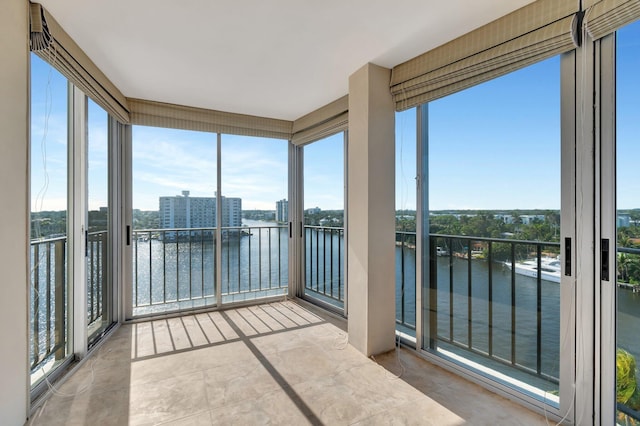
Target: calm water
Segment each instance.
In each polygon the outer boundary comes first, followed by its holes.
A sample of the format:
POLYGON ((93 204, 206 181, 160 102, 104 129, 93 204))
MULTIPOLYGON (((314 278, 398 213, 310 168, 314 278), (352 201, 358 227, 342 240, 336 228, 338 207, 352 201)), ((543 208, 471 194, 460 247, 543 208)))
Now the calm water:
MULTIPOLYGON (((288 286, 288 230, 284 228, 273 228, 278 225, 270 222, 244 221, 249 227, 241 236, 224 237, 219 247, 222 251, 222 265, 216 265, 215 251, 218 247, 212 236, 195 232, 190 241, 164 242, 157 239, 147 239, 145 234, 140 236, 134 247, 134 305, 148 305, 150 300, 154 305, 167 301, 215 297, 215 282, 216 268, 220 266, 222 275, 221 289, 223 296, 231 294, 268 292, 281 294, 280 288, 288 286)), ((214 304, 216 300, 209 300, 208 303, 214 304)))

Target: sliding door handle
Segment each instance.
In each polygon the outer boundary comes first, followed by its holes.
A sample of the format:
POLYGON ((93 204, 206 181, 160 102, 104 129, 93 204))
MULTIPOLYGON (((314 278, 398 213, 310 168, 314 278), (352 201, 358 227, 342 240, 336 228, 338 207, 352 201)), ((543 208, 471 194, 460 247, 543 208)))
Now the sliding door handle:
POLYGON ((609 261, 609 239, 602 239, 601 242, 601 280, 605 281, 609 281, 609 272, 610 268, 609 261))
POLYGON ((572 272, 572 266, 571 262, 572 254, 572 242, 570 237, 566 237, 565 240, 565 260, 564 258, 565 268, 564 275, 567 276, 571 276, 572 272))

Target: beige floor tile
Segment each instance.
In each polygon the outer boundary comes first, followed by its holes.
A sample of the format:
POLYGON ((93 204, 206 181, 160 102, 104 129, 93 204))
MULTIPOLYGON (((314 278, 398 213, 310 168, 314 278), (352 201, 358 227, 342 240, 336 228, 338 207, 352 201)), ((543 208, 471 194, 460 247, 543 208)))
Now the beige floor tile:
POLYGON ((164 319, 162 320, 157 320, 152 322, 152 330, 154 343, 155 353, 156 354, 170 353, 178 349, 175 344, 175 342, 171 333, 168 320, 164 319))
POLYGON ((117 340, 122 339, 130 341, 133 341, 134 329, 132 324, 122 324, 114 331, 109 338, 109 341, 113 341, 117 340))
POLYGON ((214 425, 292 425, 301 426, 309 424, 308 416, 303 414, 303 411, 294 403, 289 395, 282 389, 262 395, 260 398, 229 405, 211 410, 212 421, 214 425))
POLYGON ((87 360, 84 365, 80 368, 66 381, 59 388, 60 392, 67 394, 74 394, 84 392, 88 390, 96 392, 128 390, 131 382, 131 374, 129 365, 126 363, 121 363, 117 366, 111 365, 105 366, 99 362, 98 358, 94 357, 87 360))
POLYGON ((144 322, 133 324, 134 330, 133 351, 134 358, 144 357, 157 354, 156 342, 154 337, 153 328, 153 322, 144 322))
POLYGON ((130 363, 133 358, 132 356, 134 343, 128 338, 120 337, 120 338, 107 340, 104 344, 96 348, 88 361, 94 363, 95 369, 106 369, 121 368, 123 364, 125 365, 130 363))
POLYGON ((208 410, 204 378, 202 372, 193 373, 144 384, 132 386, 130 391, 129 412, 129 425, 150 425, 179 419, 208 410))
POLYGON ((326 320, 312 311, 301 306, 291 301, 273 304, 274 308, 279 310, 284 315, 285 315, 300 325, 320 323, 326 320))
POLYGON ((133 384, 141 384, 149 382, 182 375, 189 373, 232 364, 252 361, 256 358, 243 342, 237 342, 215 345, 146 359, 134 361, 131 365, 131 379, 133 384))
POLYGON ((118 426, 127 424, 129 417, 129 393, 124 390, 117 392, 97 392, 89 391, 73 397, 63 396, 54 396, 47 401, 39 411, 35 413, 31 425, 53 426, 64 425, 74 426, 79 425, 93 425, 118 426))
MULTIPOLYGON (((223 317, 227 317, 230 322, 231 326, 237 328, 242 335, 251 337, 262 333, 270 331, 262 324, 257 321, 248 321, 246 313, 242 313, 238 310, 230 310, 223 313, 223 317)), ((252 320, 254 318, 248 318, 252 320)))
POLYGON ((200 413, 176 420, 174 420, 164 423, 159 424, 165 426, 209 426, 213 424, 210 411, 205 411, 200 413))
POLYGON ((238 364, 232 364, 207 370, 204 371, 205 382, 208 402, 211 408, 215 408, 230 404, 235 404, 245 401, 249 401, 260 398, 264 394, 280 389, 280 385, 273 376, 257 358, 255 360, 238 364))
POLYGON ((315 348, 297 348, 264 355, 265 359, 273 366, 286 382, 290 386, 306 381, 320 378, 333 376, 343 370, 344 366, 329 359, 324 352, 315 348))
MULTIPOLYGON (((477 424, 472 422, 467 422, 462 418, 426 397, 419 400, 404 404, 382 412, 358 422, 354 425, 362 426, 395 425, 399 426, 403 425, 422 426, 455 426, 467 424, 477 424)), ((493 423, 492 426, 501 424, 499 423, 493 423)))
POLYGON ((353 387, 334 376, 320 378, 296 384, 292 388, 308 405, 312 411, 323 424, 340 425, 351 424, 362 420, 381 412, 384 408, 380 407, 377 401, 367 398, 362 398, 353 387))
POLYGON ((269 305, 260 305, 248 308, 257 316, 263 319, 273 330, 288 329, 292 328, 297 327, 297 324, 292 321, 271 306, 269 305))
POLYGON ((235 310, 238 316, 242 318, 245 322, 249 324, 252 330, 255 330, 256 334, 261 334, 270 333, 278 329, 276 328, 272 328, 269 324, 269 320, 260 316, 256 315, 251 309, 247 308, 243 308, 235 310))
POLYGON ((196 316, 191 315, 187 316, 178 318, 180 320, 181 324, 185 331, 190 344, 193 347, 205 346, 211 343, 206 336, 204 331, 196 317, 196 316))
POLYGON ((172 340, 173 345, 175 349, 173 350, 179 350, 193 348, 197 346, 193 344, 193 341, 186 328, 183 319, 180 317, 176 318, 172 318, 167 320, 168 327, 172 340))
POLYGON ((223 342, 227 340, 220 330, 216 325, 212 317, 211 313, 204 313, 190 316, 202 331, 207 342, 207 344, 218 343, 223 342))
POLYGON ((302 348, 315 349, 315 346, 311 338, 302 333, 296 331, 277 332, 264 336, 259 336, 251 338, 251 341, 260 352, 265 355, 281 352, 293 349, 298 349, 302 348))
POLYGON ((221 336, 224 341, 233 341, 239 337, 236 331, 231 326, 226 318, 226 312, 224 316, 222 312, 212 312, 205 314, 211 322, 211 326, 215 328, 221 336))

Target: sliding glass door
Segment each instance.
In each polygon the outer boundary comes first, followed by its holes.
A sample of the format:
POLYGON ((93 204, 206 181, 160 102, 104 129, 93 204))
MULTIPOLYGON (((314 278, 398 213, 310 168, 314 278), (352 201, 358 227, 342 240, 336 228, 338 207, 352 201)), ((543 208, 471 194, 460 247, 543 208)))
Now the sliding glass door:
POLYGON ((116 127, 106 111, 91 100, 50 64, 31 53, 31 165, 30 169, 31 191, 31 277, 29 285, 30 293, 30 358, 32 394, 35 398, 46 390, 75 356, 84 356, 114 322, 113 260, 115 251, 111 229, 115 213, 111 206, 114 188, 110 182, 111 170, 117 162, 111 151, 114 139, 109 129, 110 123, 116 127))
POLYGON ((423 348, 452 366, 461 367, 497 388, 519 392, 528 403, 543 407, 548 412, 561 417, 571 409, 572 365, 563 364, 561 353, 569 354, 573 349, 572 293, 574 289, 573 273, 565 256, 571 256, 575 183, 569 170, 573 170, 575 158, 566 154, 574 150, 575 138, 563 137, 561 93, 574 85, 574 55, 554 57, 422 106, 419 117, 422 122, 423 166, 427 182, 423 182, 423 215, 427 224, 423 254, 423 348))
POLYGON ((109 171, 110 160, 109 155, 110 150, 108 120, 108 113, 91 100, 87 98, 87 160, 86 164, 87 182, 87 224, 85 244, 87 293, 87 315, 88 339, 90 344, 99 339, 102 334, 113 322, 113 291, 111 231, 110 226, 113 212, 109 202, 110 198, 109 171))
POLYGON ((71 263, 69 247, 69 237, 71 233, 69 183, 70 132, 68 127, 70 110, 69 83, 57 70, 35 55, 31 54, 31 229, 30 336, 30 356, 31 382, 32 388, 42 382, 71 355, 71 319, 70 310, 72 289, 69 274, 71 263))
POLYGON ((216 134, 200 132, 140 126, 134 126, 132 133, 132 177, 133 227, 131 241, 133 248, 133 270, 131 294, 133 316, 137 316, 217 305, 217 284, 216 278, 217 257, 217 223, 218 213, 216 197, 217 187, 217 147, 216 134))
POLYGON ((622 425, 640 425, 640 376, 637 371, 640 360, 640 197, 638 161, 640 157, 640 91, 637 81, 638 71, 640 65, 640 21, 619 29, 615 34, 603 38, 599 43, 602 54, 602 71, 600 134, 602 183, 600 193, 602 216, 599 261, 599 279, 601 314, 600 348, 602 361, 600 365, 602 412, 602 424, 607 424, 614 421, 622 425))
POLYGON ((618 420, 621 424, 640 424, 640 379, 638 375, 637 364, 640 360, 640 196, 638 160, 640 160, 640 87, 637 80, 640 67, 640 21, 618 31, 617 36, 616 63, 616 171, 616 224, 617 228, 616 243, 616 290, 617 294, 616 317, 616 396, 618 420))
POLYGON ((345 305, 345 265, 346 251, 344 222, 345 218, 345 168, 344 164, 345 140, 345 133, 341 132, 304 146, 303 209, 303 260, 302 275, 304 282, 304 296, 318 303, 343 312, 345 305))

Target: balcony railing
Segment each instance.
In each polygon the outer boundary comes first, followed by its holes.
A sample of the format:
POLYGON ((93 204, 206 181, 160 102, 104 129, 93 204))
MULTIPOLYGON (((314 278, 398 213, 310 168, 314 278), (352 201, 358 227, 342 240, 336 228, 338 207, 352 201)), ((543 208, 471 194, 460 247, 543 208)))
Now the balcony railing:
POLYGON ((344 264, 343 266, 345 248, 344 243, 344 228, 339 227, 310 226, 305 224, 305 292, 313 297, 338 307, 342 307, 344 302, 344 264))
MULTIPOLYGON (((433 350, 443 346, 455 352, 462 350, 473 356, 474 360, 489 359, 491 366, 502 365, 511 367, 539 378, 545 382, 558 383, 557 357, 559 338, 557 329, 559 308, 559 284, 549 282, 534 271, 532 277, 524 277, 516 274, 516 268, 510 268, 511 262, 530 261, 540 269, 546 257, 556 256, 559 252, 559 243, 431 234, 429 252, 429 288, 428 325, 429 345, 433 350)), ((396 232, 396 315, 397 329, 408 334, 415 331, 416 273, 416 232, 396 232)))
POLYGON ((444 235, 430 235, 430 266, 429 333, 431 350, 441 345, 435 341, 447 344, 451 348, 462 349, 469 353, 538 377, 547 382, 558 383, 560 297, 559 293, 560 269, 546 271, 543 263, 558 256, 560 249, 559 243, 444 235))
POLYGON ((149 313, 166 310, 168 306, 178 310, 180 302, 200 301, 203 305, 209 300, 215 302, 215 228, 174 228, 172 229, 156 229, 134 230, 132 234, 133 246, 133 302, 134 314, 149 313))
POLYGON ((67 319, 66 286, 66 275, 67 241, 65 236, 51 239, 32 241, 30 246, 31 254, 31 300, 30 313, 31 317, 30 338, 31 347, 30 356, 30 362, 31 372, 35 371, 46 361, 53 357, 57 360, 63 359, 66 355, 66 323, 67 319))
POLYGON ((91 232, 88 235, 86 251, 87 259, 87 317, 89 328, 94 323, 102 319, 103 309, 107 304, 106 299, 108 295, 105 291, 105 283, 108 278, 108 267, 109 263, 108 250, 108 231, 91 232))
MULTIPOLYGON (((67 237, 58 237, 44 240, 35 240, 31 242, 31 326, 30 335, 31 353, 30 360, 31 370, 35 371, 45 362, 51 359, 60 360, 66 356, 67 312, 67 237)), ((107 295, 104 291, 104 283, 107 278, 108 256, 108 231, 88 233, 86 251, 87 265, 87 323, 90 329, 95 322, 101 321, 107 295)))
POLYGON ((288 287, 288 235, 286 226, 245 227, 221 227, 221 265, 216 265, 216 251, 218 247, 215 228, 182 228, 133 230, 134 254, 134 279, 133 300, 134 314, 144 314, 153 312, 197 307, 216 304, 217 268, 221 269, 221 287, 222 303, 283 294, 288 287))
POLYGON ((222 283, 221 291, 223 302, 238 301, 278 295, 283 295, 288 289, 288 227, 279 225, 259 227, 221 227, 222 239, 222 283))
POLYGON ((415 337, 416 323, 416 317, 415 313, 416 301, 416 233, 396 231, 396 275, 395 279, 396 289, 396 326, 397 330, 415 337))

